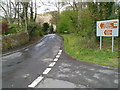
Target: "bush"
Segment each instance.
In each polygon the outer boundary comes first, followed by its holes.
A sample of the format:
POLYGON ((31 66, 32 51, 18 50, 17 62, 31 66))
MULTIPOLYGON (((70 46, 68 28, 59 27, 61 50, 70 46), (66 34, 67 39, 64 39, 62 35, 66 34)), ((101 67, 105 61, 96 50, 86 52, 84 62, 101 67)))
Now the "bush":
MULTIPOLYGON (((93 18, 95 17, 92 17, 92 14, 89 9, 85 9, 80 12, 81 17, 79 21, 80 25, 81 23, 79 31, 80 35, 89 36, 94 36, 89 34, 91 34, 95 32, 96 31, 94 27, 96 24, 95 22, 94 24, 94 19, 93 18)), ((94 35, 95 35, 95 34, 94 33, 94 35)))
POLYGON ((34 30, 36 31, 31 32, 31 36, 30 34, 31 38, 29 39, 33 39, 32 40, 40 37, 39 31, 38 30, 34 30))
POLYGON ((77 27, 77 23, 78 13, 76 11, 72 11, 66 10, 67 11, 63 11, 60 16, 60 20, 57 26, 57 29, 58 33, 62 33, 67 32, 67 33, 71 32, 75 32, 75 31, 77 27))
POLYGON ((41 36, 43 36, 44 33, 41 31, 41 27, 36 23, 34 22, 32 22, 28 24, 28 31, 30 38, 30 40, 37 38, 41 36))
POLYGON ((59 22, 57 26, 57 32, 60 33, 64 33, 65 31, 69 32, 73 30, 73 27, 71 22, 68 18, 64 17, 62 17, 59 22))
POLYGON ((0 23, 2 24, 2 29, 1 27, 2 31, 2 34, 7 34, 8 30, 8 24, 9 23, 5 22, 0 23))
POLYGON ((30 22, 28 25, 28 32, 29 34, 36 30, 36 29, 40 29, 40 25, 39 27, 38 24, 34 22, 30 22))
POLYGON ((29 36, 27 32, 20 32, 20 33, 8 35, 3 36, 2 39, 2 51, 5 51, 9 49, 13 48, 26 44, 29 40, 29 36))
POLYGON ((65 20, 66 21, 61 20, 63 21, 60 21, 57 27, 57 32, 60 33, 64 33, 66 30, 68 33, 71 28, 69 27, 71 27, 69 23, 69 21, 65 20))
POLYGON ((11 24, 9 25, 9 29, 7 33, 8 34, 14 34, 20 31, 20 29, 17 24, 11 24))

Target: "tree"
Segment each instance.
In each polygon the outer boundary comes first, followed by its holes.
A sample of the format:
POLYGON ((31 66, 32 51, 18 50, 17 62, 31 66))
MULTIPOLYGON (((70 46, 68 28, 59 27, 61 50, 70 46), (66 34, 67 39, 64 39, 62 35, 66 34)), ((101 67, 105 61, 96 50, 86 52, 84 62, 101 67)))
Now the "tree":
POLYGON ((33 12, 34 14, 33 9, 33 1, 31 0, 30 9, 30 21, 33 21, 33 12))
POLYGON ((66 4, 70 5, 70 7, 71 7, 73 11, 78 11, 79 7, 78 6, 78 2, 79 4, 78 0, 66 0, 66 4))
MULTIPOLYGON (((66 3, 59 0, 60 1, 56 0, 51 1, 53 0, 49 1, 51 0, 44 2, 43 2, 40 0, 41 3, 46 6, 51 7, 55 10, 54 11, 52 15, 53 15, 53 19, 55 20, 52 20, 56 22, 55 23, 53 23, 57 25, 59 21, 60 16, 60 12, 64 7, 65 5, 66 7, 66 3), (55 16, 54 17, 54 15, 55 15, 55 16)), ((48 7, 47 10, 49 9, 48 7)))
POLYGON ((36 0, 35 1, 35 13, 34 22, 36 20, 37 14, 37 9, 36 0))
POLYGON ((60 33, 64 33, 64 31, 71 32, 76 32, 77 20, 77 12, 75 13, 76 12, 69 10, 65 10, 67 11, 63 11, 60 16, 60 20, 57 26, 57 31, 60 33))
POLYGON ((35 21, 36 20, 36 16, 37 16, 37 6, 36 6, 36 0, 35 0, 35 2, 33 7, 33 0, 31 0, 31 2, 30 2, 30 21, 35 21), (32 11, 35 10, 35 11, 32 11), (35 12, 35 15, 34 15, 35 12), (35 8, 34 8, 35 7, 35 8))
POLYGON ((100 12, 98 12, 100 17, 99 18, 104 20, 109 18, 110 17, 112 13, 112 9, 115 2, 100 2, 98 6, 98 11, 100 12))
POLYGON ((28 9, 29 1, 27 2, 21 2, 21 3, 23 7, 23 13, 24 17, 23 17, 25 21, 25 29, 27 32, 28 22, 28 9))
POLYGON ((4 1, 0 2, 0 6, 2 9, 4 13, 4 16, 1 16, 2 18, 6 19, 6 21, 10 24, 10 19, 9 18, 10 17, 10 13, 9 13, 9 5, 10 4, 9 1, 6 2, 3 2, 4 1), (5 16, 5 17, 4 16, 5 16))

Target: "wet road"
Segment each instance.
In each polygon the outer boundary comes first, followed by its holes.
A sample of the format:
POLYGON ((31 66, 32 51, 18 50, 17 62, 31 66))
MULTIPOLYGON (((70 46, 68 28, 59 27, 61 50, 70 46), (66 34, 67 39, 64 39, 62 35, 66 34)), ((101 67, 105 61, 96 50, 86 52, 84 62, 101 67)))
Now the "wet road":
MULTIPOLYGON (((52 69, 45 77, 37 87, 38 88, 88 88, 84 90, 89 90, 89 88, 113 88, 118 88, 118 69, 112 67, 99 65, 86 63, 82 62, 80 62, 72 58, 63 51, 59 59, 55 65, 52 69)), ((96 90, 98 89, 94 89, 96 90)))
POLYGON ((35 84, 33 83, 35 80, 35 83, 41 79, 41 81, 34 87, 37 88, 117 88, 118 86, 118 70, 119 69, 106 66, 91 64, 80 62, 72 58, 63 51, 63 52, 60 53, 60 51, 60 47, 62 50, 62 38, 54 34, 51 34, 47 35, 36 44, 27 49, 23 50, 13 54, 2 57, 3 77, 2 76, 3 82, 3 88, 27 88, 31 83, 35 84), (59 57, 59 59, 55 59, 57 58, 57 56, 59 57), (48 74, 48 72, 50 68, 50 72, 48 74), (49 68, 47 68, 51 66, 53 67, 49 68), (59 54, 59 52, 61 55, 57 55, 59 54))
POLYGON ((47 68, 49 64, 53 59, 57 53, 61 46, 61 41, 62 39, 58 36, 53 34, 51 35, 47 35, 42 39, 35 45, 29 48, 13 54, 6 56, 2 57, 2 71, 3 69, 2 78, 3 88, 16 88, 28 87, 28 83, 29 84, 37 77, 47 68))

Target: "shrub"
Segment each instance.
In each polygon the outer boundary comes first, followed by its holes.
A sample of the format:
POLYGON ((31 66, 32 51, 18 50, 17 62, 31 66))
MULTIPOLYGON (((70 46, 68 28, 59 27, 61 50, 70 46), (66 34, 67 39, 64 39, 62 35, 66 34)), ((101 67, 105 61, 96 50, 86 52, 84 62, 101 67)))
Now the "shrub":
POLYGON ((58 33, 63 33, 66 32, 64 33, 68 32, 67 33, 71 32, 75 32, 77 28, 77 24, 78 14, 76 11, 65 10, 67 11, 63 11, 60 16, 60 20, 57 26, 57 29, 58 33))
POLYGON ((57 27, 57 32, 60 33, 64 33, 65 31, 69 32, 70 28, 70 25, 68 21, 66 20, 64 21, 60 21, 57 27))
POLYGON ((80 12, 81 17, 79 21, 80 25, 80 27, 79 31, 80 35, 89 36, 90 35, 91 37, 90 33, 91 34, 95 32, 94 26, 96 25, 94 22, 94 17, 93 19, 92 14, 90 10, 89 9, 85 9, 80 12))
POLYGON ((59 22, 57 26, 57 32, 60 33, 64 33, 65 31, 69 32, 73 30, 73 26, 72 25, 71 20, 66 17, 62 17, 59 22))
POLYGON ((77 11, 65 10, 67 11, 63 11, 61 16, 62 18, 66 17, 71 23, 70 23, 75 30, 77 27, 78 21, 77 23, 78 17, 78 12, 77 11))
POLYGON ((37 23, 34 22, 32 22, 28 24, 28 31, 30 38, 30 40, 37 38, 43 35, 43 31, 42 33, 41 28, 37 23))
POLYGON ((33 39, 41 38, 39 37, 45 35, 43 34, 45 33, 40 30, 35 30, 31 32, 30 35, 30 40, 35 40, 33 39))
POLYGON ((2 24, 2 34, 7 34, 8 30, 8 24, 9 23, 5 22, 0 23, 2 24))
POLYGON ((31 38, 29 39, 33 39, 32 40, 40 37, 40 32, 38 30, 34 30, 36 31, 31 32, 31 38))
POLYGON ((9 29, 7 33, 8 34, 14 34, 20 31, 20 29, 17 24, 11 24, 9 25, 9 29))
POLYGON ((40 26, 37 26, 39 25, 34 22, 30 22, 28 25, 28 32, 29 34, 36 30, 36 29, 40 29, 40 26))
POLYGON ((29 36, 27 32, 20 32, 20 33, 8 35, 3 36, 2 39, 2 51, 5 51, 9 49, 17 47, 23 45, 29 41, 29 36))

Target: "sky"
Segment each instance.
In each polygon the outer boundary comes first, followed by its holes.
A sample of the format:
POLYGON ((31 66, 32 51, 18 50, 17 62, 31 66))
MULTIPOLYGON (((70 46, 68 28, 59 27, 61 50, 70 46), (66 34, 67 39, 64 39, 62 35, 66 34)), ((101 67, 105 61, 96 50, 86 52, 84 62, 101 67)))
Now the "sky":
MULTIPOLYGON (((37 6, 37 14, 42 14, 46 12, 58 10, 53 6, 50 6, 44 5, 39 1, 41 1, 46 4, 50 4, 48 3, 49 1, 54 2, 56 0, 36 0, 37 4, 36 2, 37 6), (49 10, 48 11, 48 9, 49 9, 49 10)), ((21 0, 11 0, 12 2, 19 1, 21 0)), ((1 0, 0 2, 4 2, 9 0, 1 0)), ((4 15, 2 11, 0 14, 3 16, 4 15)), ((22 0, 20 1, 24 1, 24 2, 28 0, 22 0)), ((35 2, 35 0, 31 0, 34 2, 35 2)), ((28 11, 30 11, 29 9, 28 11)))
MULTIPOLYGON (((54 11, 58 9, 54 5, 48 6, 50 4, 50 2, 56 3, 55 2, 61 1, 64 2, 65 0, 36 0, 37 3, 37 14, 42 14, 46 12, 54 11), (46 5, 43 5, 43 3, 46 5), (41 2, 41 1, 43 1, 41 2), (42 3, 42 2, 44 2, 42 3), (47 4, 47 5, 46 4, 47 4)), ((75 0, 80 2, 80 1, 85 1, 85 0, 75 0)), ((105 1, 108 1, 108 0, 100 0, 105 2, 105 1)), ((10 0, 14 2, 15 0, 10 0)), ((22 0, 22 1, 27 1, 27 0, 22 0)), ((35 0, 32 0, 33 2, 35 2, 35 0)), ((117 0, 118 2, 120 2, 120 0, 117 0)), ((1 1, 4 1, 4 0, 1 0, 1 1)), ((19 0, 16 0, 16 1, 19 1, 19 0)), ((70 1, 73 1, 73 0, 70 0, 70 1)), ((97 0, 94 0, 94 1, 97 1, 97 0)), ((109 0, 110 2, 111 0, 109 0)), ((61 10, 63 10, 62 8, 61 10)), ((90 0, 89 0, 90 1, 90 0)))
MULTIPOLYGON (((46 4, 49 4, 49 2, 55 2, 53 3, 61 1, 59 2, 65 2, 67 0, 36 0, 38 6, 41 6, 37 8, 37 13, 39 14, 51 11, 54 11, 58 9, 53 5, 51 6, 44 5, 39 1, 41 1, 46 4)), ((99 1, 104 2, 113 1, 113 0, 101 0, 99 1)), ((76 1, 82 2, 80 1, 84 2, 87 1, 85 0, 75 0, 76 1)), ((120 2, 120 0, 114 0, 115 1, 120 2)), ((73 0, 69 0, 69 1, 73 1, 73 0)), ((92 1, 96 1, 98 0, 94 0, 92 1)), ((90 1, 90 0, 86 0, 88 1, 90 1)), ((34 2, 35 0, 32 1, 34 2)), ((63 10, 62 8, 61 11, 63 10)), ((22 0, 24 1, 26 0, 22 0)))
MULTIPOLYGON (((54 11, 58 9, 53 5, 49 6, 51 1, 52 2, 54 3, 59 1, 63 1, 64 2, 66 0, 36 0, 37 3, 37 14, 46 13, 44 12, 54 11), (45 5, 43 5, 44 2, 45 5)), ((29 0, 10 0, 13 2, 17 1, 21 1, 25 2, 29 0)), ((34 0, 32 0, 34 4, 35 0, 34 0)), ((3 1, 4 1, 5 0, 3 0, 3 1)))
MULTIPOLYGON (((51 6, 49 6, 51 2, 54 3, 60 1, 66 1, 64 0, 35 0, 37 1, 37 5, 39 6, 41 6, 37 8, 37 13, 39 14, 52 11, 56 11, 57 9, 54 5, 53 3, 51 6), (44 5, 39 1, 41 1, 46 5, 44 5)), ((61 10, 63 10, 62 8, 61 10)), ((33 1, 34 3, 34 0, 33 1)))

